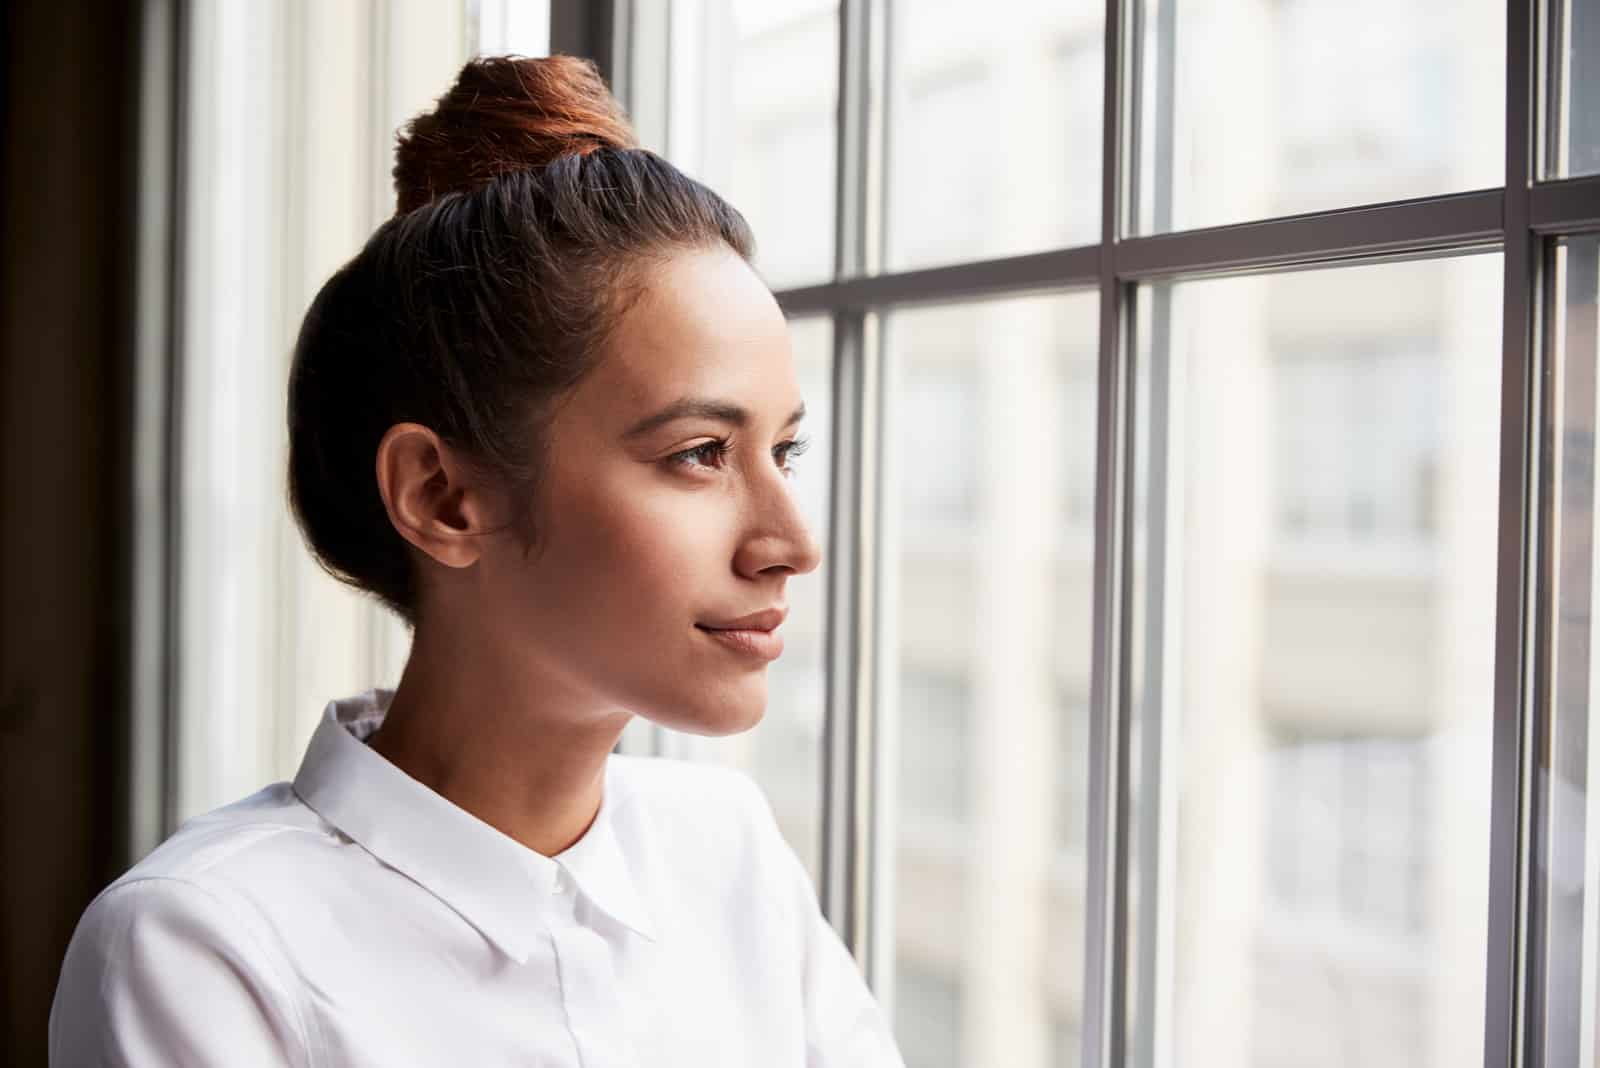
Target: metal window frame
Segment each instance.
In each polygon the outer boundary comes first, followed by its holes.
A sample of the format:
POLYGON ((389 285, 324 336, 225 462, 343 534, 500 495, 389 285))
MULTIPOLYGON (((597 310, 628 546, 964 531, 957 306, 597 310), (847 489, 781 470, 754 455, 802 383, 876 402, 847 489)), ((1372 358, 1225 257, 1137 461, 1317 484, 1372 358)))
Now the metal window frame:
MULTIPOLYGON (((1600 176, 1538 182, 1534 154, 1539 140, 1540 0, 1506 0, 1505 185, 1493 188, 1144 236, 1126 236, 1135 179, 1140 0, 1106 0, 1101 240, 1096 244, 897 272, 880 272, 886 133, 887 26, 892 0, 840 0, 836 253, 833 279, 776 293, 787 315, 830 317, 834 328, 836 439, 823 800, 824 909, 858 957, 869 964, 881 955, 889 903, 871 907, 884 845, 874 841, 874 784, 897 741, 877 733, 873 676, 881 654, 874 622, 883 546, 876 544, 883 371, 880 317, 897 308, 1094 286, 1100 296, 1088 843, 1083 1049, 1085 1068, 1123 1065, 1129 1052, 1129 805, 1132 462, 1139 434, 1131 409, 1133 301, 1143 284, 1166 279, 1457 254, 1499 247, 1504 263, 1488 931, 1484 1068, 1541 1068, 1533 1020, 1543 1012, 1542 994, 1529 969, 1528 847, 1532 817, 1530 743, 1545 727, 1545 673, 1537 625, 1548 596, 1542 575, 1549 503, 1540 496, 1540 440, 1548 425, 1541 391, 1543 274, 1548 241, 1559 235, 1600 229, 1600 176)), ((617 0, 586 23, 604 69, 617 71, 631 0, 617 0)), ((553 24, 571 14, 553 15, 552 50, 571 50, 553 24)), ((585 5, 556 0, 556 11, 585 5)))
POLYGON ((131 109, 137 132, 136 197, 138 212, 132 268, 139 310, 132 324, 132 452, 125 498, 131 534, 130 634, 126 650, 129 684, 120 786, 125 799, 123 823, 117 830, 114 867, 120 871, 150 851, 176 826, 178 740, 177 691, 180 651, 181 506, 183 295, 188 127, 185 104, 189 91, 190 5, 182 0, 147 0, 139 9, 139 90, 131 109))

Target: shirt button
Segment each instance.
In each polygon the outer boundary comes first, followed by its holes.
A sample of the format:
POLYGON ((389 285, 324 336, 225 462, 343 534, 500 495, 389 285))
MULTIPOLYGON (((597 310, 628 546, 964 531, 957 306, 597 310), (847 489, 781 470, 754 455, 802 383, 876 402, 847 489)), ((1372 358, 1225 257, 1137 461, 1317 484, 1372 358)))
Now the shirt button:
POLYGON ((562 894, 566 892, 568 885, 568 878, 565 872, 558 870, 552 884, 551 891, 554 894, 562 894))

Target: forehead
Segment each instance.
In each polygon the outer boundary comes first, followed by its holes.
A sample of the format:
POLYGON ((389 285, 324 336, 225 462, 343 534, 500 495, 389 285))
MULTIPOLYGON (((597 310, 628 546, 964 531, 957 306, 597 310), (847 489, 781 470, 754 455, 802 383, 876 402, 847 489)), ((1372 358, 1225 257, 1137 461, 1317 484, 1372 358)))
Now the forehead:
POLYGON ((741 402, 753 408, 757 415, 788 414, 799 398, 786 322, 773 297, 752 269, 730 249, 680 252, 646 269, 641 293, 610 336, 606 354, 588 378, 598 394, 606 397, 619 420, 639 414, 641 409, 658 407, 688 395, 706 395, 741 402))

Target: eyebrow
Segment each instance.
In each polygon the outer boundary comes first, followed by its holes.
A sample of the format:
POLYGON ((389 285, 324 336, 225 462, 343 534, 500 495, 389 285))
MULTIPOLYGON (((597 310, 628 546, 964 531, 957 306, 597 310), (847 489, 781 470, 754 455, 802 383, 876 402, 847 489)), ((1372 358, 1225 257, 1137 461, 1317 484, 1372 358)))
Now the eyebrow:
MULTIPOLYGON (((634 424, 624 434, 625 439, 636 439, 674 421, 695 417, 708 419, 744 428, 751 422, 750 411, 736 404, 712 399, 687 397, 677 400, 666 407, 634 424)), ((803 401, 784 424, 785 428, 798 424, 807 413, 803 401)))

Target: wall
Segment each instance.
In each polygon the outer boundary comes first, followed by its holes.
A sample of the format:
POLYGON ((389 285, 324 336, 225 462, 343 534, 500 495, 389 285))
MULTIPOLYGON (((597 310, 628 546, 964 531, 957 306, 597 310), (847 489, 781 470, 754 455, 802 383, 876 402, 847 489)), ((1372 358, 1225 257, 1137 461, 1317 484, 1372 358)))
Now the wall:
POLYGON ((11 0, 3 9, 4 146, 0 174, 0 476, 0 874, 0 1063, 44 1064, 47 1015, 61 957, 79 913, 123 863, 120 768, 123 764, 127 580, 125 502, 130 359, 131 142, 135 4, 91 0, 11 0))

